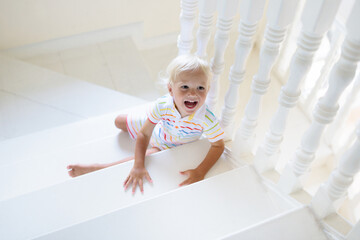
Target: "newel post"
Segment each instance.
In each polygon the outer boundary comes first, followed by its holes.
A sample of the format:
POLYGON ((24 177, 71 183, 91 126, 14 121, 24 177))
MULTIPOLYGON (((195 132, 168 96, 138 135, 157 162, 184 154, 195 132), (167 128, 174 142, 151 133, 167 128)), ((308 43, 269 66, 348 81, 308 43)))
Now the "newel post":
POLYGON ((331 71, 329 79, 329 86, 324 96, 318 100, 313 115, 313 122, 303 136, 300 144, 292 159, 288 162, 280 179, 279 184, 279 188, 283 191, 289 193, 296 191, 299 186, 299 177, 306 173, 315 156, 323 132, 326 125, 333 121, 339 107, 338 101, 345 88, 348 86, 353 79, 357 68, 357 63, 360 59, 360 29, 358 25, 360 21, 360 1, 356 1, 347 22, 347 35, 342 46, 341 56, 331 71))
POLYGON ((211 33, 212 26, 215 13, 218 1, 219 0, 200 0, 199 3, 199 27, 197 33, 197 55, 200 57, 205 59, 207 55, 206 52, 211 33))
POLYGON ((330 176, 327 182, 321 185, 321 186, 315 195, 311 203, 311 206, 319 219, 324 218, 337 210, 334 205, 335 202, 341 198, 342 198, 353 181, 354 176, 360 169, 360 123, 357 129, 357 138, 355 142, 342 156, 340 160, 338 168, 333 171, 330 176))
POLYGON ((240 7, 240 21, 238 29, 239 33, 236 45, 236 54, 234 63, 230 69, 229 80, 230 84, 225 96, 225 100, 221 115, 221 124, 224 129, 228 139, 232 139, 234 132, 233 133, 234 126, 233 126, 235 114, 237 106, 239 86, 243 80, 245 73, 245 64, 251 49, 252 49, 253 40, 259 21, 263 15, 265 0, 242 0, 240 7))
POLYGON ((257 169, 261 172, 271 169, 273 169, 276 163, 280 145, 283 139, 287 118, 291 109, 296 105, 300 94, 300 85, 302 81, 306 76, 312 64, 314 55, 318 48, 325 33, 330 27, 334 19, 339 6, 340 0, 319 0, 315 1, 307 1, 302 14, 301 20, 303 25, 300 35, 298 38, 297 49, 291 60, 289 72, 289 77, 286 84, 282 87, 279 99, 279 105, 277 110, 270 123, 270 127, 266 134, 264 139, 258 148, 255 156, 257 169))
POLYGON ((261 98, 266 93, 271 81, 270 77, 270 73, 277 57, 278 58, 280 46, 284 39, 288 27, 294 18, 299 0, 270 0, 268 5, 267 16, 268 20, 264 36, 264 42, 260 51, 260 62, 258 71, 253 78, 251 87, 252 93, 250 99, 245 108, 245 113, 235 137, 235 142, 240 153, 248 155, 252 153, 254 132, 256 126, 261 104, 261 98))
POLYGON ((178 37, 177 44, 179 50, 178 55, 188 54, 191 52, 193 44, 193 31, 197 14, 198 0, 181 0, 181 4, 180 23, 181 27, 180 34, 178 37))
POLYGON ((211 64, 213 75, 211 82, 211 86, 206 101, 207 105, 214 111, 216 110, 216 104, 218 99, 219 83, 219 79, 224 69, 224 54, 229 41, 229 34, 232 26, 233 20, 235 16, 238 9, 239 0, 221 0, 219 3, 217 26, 217 30, 215 35, 214 46, 215 50, 214 55, 211 61, 211 64))

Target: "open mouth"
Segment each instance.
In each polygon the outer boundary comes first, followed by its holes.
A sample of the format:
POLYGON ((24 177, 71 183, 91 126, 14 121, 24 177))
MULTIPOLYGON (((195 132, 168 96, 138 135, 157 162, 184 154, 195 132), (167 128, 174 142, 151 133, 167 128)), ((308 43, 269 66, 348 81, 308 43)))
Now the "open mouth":
POLYGON ((193 109, 197 106, 198 102, 196 101, 185 101, 184 103, 187 108, 189 109, 193 109))

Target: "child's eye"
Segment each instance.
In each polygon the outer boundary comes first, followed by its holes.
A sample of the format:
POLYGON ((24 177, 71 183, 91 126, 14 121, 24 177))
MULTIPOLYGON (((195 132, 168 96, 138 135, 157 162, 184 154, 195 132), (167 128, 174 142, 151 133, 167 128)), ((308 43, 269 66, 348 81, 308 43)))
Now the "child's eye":
POLYGON ((182 84, 181 89, 187 89, 190 88, 186 85, 183 85, 182 84))
POLYGON ((198 90, 205 90, 205 87, 201 86, 200 87, 199 85, 198 90))

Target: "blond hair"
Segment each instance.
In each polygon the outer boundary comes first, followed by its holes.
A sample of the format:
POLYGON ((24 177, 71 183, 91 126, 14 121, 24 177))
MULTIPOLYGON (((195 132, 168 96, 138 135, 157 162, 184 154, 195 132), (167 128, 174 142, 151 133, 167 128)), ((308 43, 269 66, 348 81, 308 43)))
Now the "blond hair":
POLYGON ((163 80, 167 82, 165 83, 173 84, 178 75, 184 72, 202 72, 207 78, 209 83, 210 78, 211 74, 211 70, 210 66, 206 60, 204 60, 197 56, 193 55, 180 55, 171 61, 167 68, 165 77, 163 80))

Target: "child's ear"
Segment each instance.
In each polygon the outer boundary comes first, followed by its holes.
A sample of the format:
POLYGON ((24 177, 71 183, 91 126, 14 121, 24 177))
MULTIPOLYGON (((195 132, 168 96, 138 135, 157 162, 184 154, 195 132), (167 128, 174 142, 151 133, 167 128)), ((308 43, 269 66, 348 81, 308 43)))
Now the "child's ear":
POLYGON ((173 96, 172 87, 170 83, 168 83, 167 87, 168 85, 168 92, 169 92, 171 96, 173 96))

